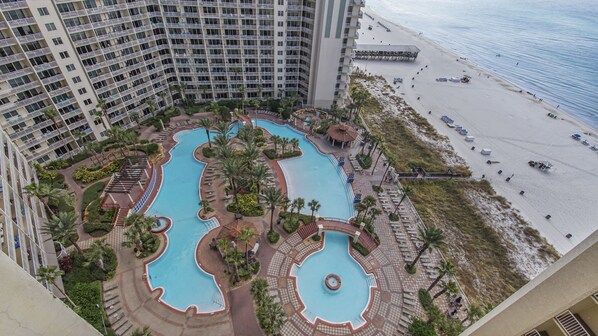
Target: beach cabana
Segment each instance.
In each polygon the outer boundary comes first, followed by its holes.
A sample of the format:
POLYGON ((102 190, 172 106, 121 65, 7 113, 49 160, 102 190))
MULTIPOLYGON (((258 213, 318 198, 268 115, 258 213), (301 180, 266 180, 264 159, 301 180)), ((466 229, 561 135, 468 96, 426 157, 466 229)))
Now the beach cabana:
POLYGON ((357 138, 358 134, 357 130, 347 125, 343 124, 336 124, 338 125, 333 125, 328 128, 327 133, 327 139, 331 142, 333 146, 340 146, 342 149, 346 146, 352 147, 353 143, 357 138))

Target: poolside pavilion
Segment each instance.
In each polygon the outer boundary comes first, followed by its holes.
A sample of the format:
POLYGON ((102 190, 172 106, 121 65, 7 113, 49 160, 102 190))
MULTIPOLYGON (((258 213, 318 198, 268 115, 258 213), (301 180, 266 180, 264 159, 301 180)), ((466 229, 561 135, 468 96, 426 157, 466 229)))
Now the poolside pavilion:
POLYGON ((340 146, 341 148, 345 148, 345 145, 351 147, 358 136, 358 131, 348 125, 344 124, 337 124, 329 127, 327 131, 327 139, 331 142, 333 146, 340 146))

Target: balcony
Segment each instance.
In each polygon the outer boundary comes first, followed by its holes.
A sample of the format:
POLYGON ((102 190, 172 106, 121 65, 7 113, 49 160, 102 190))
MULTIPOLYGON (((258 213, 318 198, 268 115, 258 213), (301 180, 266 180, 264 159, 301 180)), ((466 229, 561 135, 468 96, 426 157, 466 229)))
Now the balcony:
POLYGON ((35 41, 43 39, 43 35, 39 32, 35 33, 18 37, 18 40, 22 43, 26 43, 35 41))
POLYGON ((27 8, 27 5, 25 0, 20 0, 16 1, 5 3, 0 2, 0 10, 7 10, 22 9, 27 8))
POLYGON ((20 77, 26 75, 32 74, 32 72, 30 68, 24 68, 19 70, 10 72, 9 73, 0 75, 0 81, 6 81, 12 78, 20 77))
POLYGON ((45 85, 58 81, 66 79, 65 78, 63 74, 60 73, 53 76, 42 79, 41 78, 41 82, 45 85))
POLYGON ((42 48, 31 51, 27 51, 25 52, 28 58, 29 57, 34 57, 46 55, 52 54, 49 48, 47 47, 44 48, 42 48))
POLYGON ((36 72, 50 69, 57 67, 58 67, 58 65, 56 61, 52 61, 50 62, 49 62, 33 66, 36 72))
POLYGON ((26 18, 18 19, 9 21, 9 25, 13 28, 23 26, 35 24, 35 19, 32 17, 28 17, 26 18))
POLYGON ((24 60, 25 58, 25 56, 21 53, 17 53, 9 56, 5 56, 0 58, 0 65, 4 65, 10 63, 24 60))
POLYGON ((0 39, 0 47, 3 47, 12 45, 16 44, 16 40, 10 37, 6 37, 8 38, 0 39))

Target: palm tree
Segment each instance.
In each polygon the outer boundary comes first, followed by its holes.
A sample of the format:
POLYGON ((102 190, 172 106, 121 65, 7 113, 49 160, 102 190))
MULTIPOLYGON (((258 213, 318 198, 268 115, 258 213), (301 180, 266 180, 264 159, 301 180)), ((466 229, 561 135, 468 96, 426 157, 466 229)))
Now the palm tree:
POLYGON ((58 123, 56 119, 58 117, 59 113, 56 109, 51 108, 44 110, 42 113, 42 118, 45 120, 51 120, 54 126, 59 133, 59 139, 63 139, 61 132, 60 132, 58 123))
POLYGON ((379 185, 377 186, 381 187, 382 184, 385 180, 387 173, 390 168, 396 164, 396 160, 394 158, 390 157, 387 160, 387 166, 384 172, 381 180, 379 185))
POLYGON ((94 114, 95 118, 100 120, 105 129, 105 130, 109 130, 111 128, 105 123, 104 118, 106 118, 106 120, 110 121, 107 111, 106 106, 106 101, 103 99, 98 99, 98 103, 95 107, 99 109, 94 114))
POLYGON ((316 222, 315 221, 314 213, 320 209, 321 207, 321 205, 317 200, 313 199, 306 205, 308 205, 311 211, 311 218, 312 222, 316 222))
POLYGON ((281 206, 283 202, 283 196, 281 190, 273 187, 269 187, 264 190, 264 194, 261 196, 267 205, 270 211, 270 232, 273 231, 273 221, 274 211, 277 206, 281 206))
POLYGON ((130 336, 152 336, 149 326, 144 326, 142 329, 138 328, 137 328, 132 332, 130 336))
POLYGON ((371 157, 372 152, 376 150, 379 144, 381 144, 383 140, 383 138, 378 135, 373 135, 372 137, 371 135, 370 141, 374 146, 371 147, 368 152, 367 156, 370 157, 371 157))
POLYGON ((259 195, 260 193, 261 185, 264 180, 269 176, 269 172, 267 167, 263 164, 260 164, 253 167, 250 172, 253 184, 255 184, 257 193, 259 195))
POLYGON ((470 304, 466 311, 467 315, 461 322, 464 323, 469 320, 472 323, 476 322, 476 321, 484 315, 484 311, 483 310, 479 305, 475 304, 470 304))
POLYGON ((170 86, 171 89, 175 90, 180 97, 180 98, 182 102, 185 98, 185 92, 187 88, 187 85, 184 83, 177 83, 170 86))
POLYGON ((366 206, 363 203, 359 202, 360 203, 356 203, 354 206, 355 211, 357 211, 357 214, 354 221, 359 222, 359 218, 361 213, 362 213, 366 210, 366 206))
POLYGON ((455 275, 456 269, 455 265, 449 261, 447 261, 441 260, 439 266, 438 266, 434 268, 438 271, 438 275, 428 288, 427 290, 429 293, 433 287, 446 275, 446 276, 451 277, 455 275))
POLYGON ((24 187, 25 194, 30 196, 34 196, 42 202, 49 214, 54 215, 54 213, 49 206, 49 203, 54 200, 59 201, 63 197, 67 191, 62 189, 54 188, 51 185, 44 183, 37 184, 33 183, 24 187))
POLYGON ((227 273, 230 273, 230 266, 228 262, 226 260, 226 255, 227 255, 229 251, 230 245, 229 241, 223 238, 221 238, 221 239, 217 241, 217 246, 223 257, 226 265, 227 267, 227 273))
POLYGON ((382 211, 380 209, 376 208, 372 208, 369 210, 370 218, 369 222, 372 223, 376 219, 378 215, 382 214, 382 211))
POLYGON ((73 212, 59 212, 58 214, 53 216, 42 228, 42 232, 50 235, 55 240, 63 244, 68 241, 76 248, 79 253, 83 254, 83 251, 77 243, 75 238, 77 234, 76 222, 77 218, 76 214, 73 212))
POLYGON ((368 213, 368 211, 369 209, 377 204, 377 201, 375 197, 371 195, 367 195, 362 199, 361 203, 363 203, 365 207, 364 211, 364 215, 362 219, 363 220, 365 220, 365 218, 368 213))
POLYGON ((434 295, 432 299, 434 300, 435 299, 445 293, 451 294, 457 292, 457 288, 456 284, 452 279, 447 282, 442 281, 441 290, 434 295))
POLYGON ((66 298, 73 307, 78 307, 63 290, 55 284, 57 278, 63 276, 64 272, 54 265, 50 265, 46 267, 40 267, 37 272, 36 276, 41 283, 46 282, 53 286, 66 298))
POLYGON ((386 148, 383 141, 382 143, 381 141, 379 148, 379 153, 376 160, 374 165, 372 169, 371 175, 374 175, 374 173, 380 158, 384 152, 386 148))
POLYGON ((225 136, 228 136, 231 130, 231 126, 225 121, 218 121, 214 126, 215 130, 219 133, 218 134, 225 136))
POLYGON ((238 239, 244 243, 245 243, 245 249, 246 265, 249 265, 248 254, 248 248, 249 244, 254 237, 256 236, 256 232, 253 229, 249 228, 242 228, 239 235, 238 239))
POLYGON ((90 153, 91 153, 93 157, 98 165, 102 165, 102 163, 96 151, 95 150, 94 142, 86 142, 84 146, 85 150, 90 153))
POLYGON ((296 138, 294 138, 290 140, 290 144, 292 145, 293 151, 296 151, 299 145, 299 140, 296 138))
POLYGON ((143 236, 147 231, 136 225, 131 225, 124 234, 125 239, 122 243, 122 245, 129 248, 134 247, 139 252, 144 252, 143 243, 143 236))
POLYGON ((158 96, 162 100, 160 101, 164 103, 164 107, 166 107, 166 100, 165 102, 166 93, 165 91, 161 91, 157 94, 158 96))
POLYGON ((369 97, 370 95, 368 91, 364 89, 356 87, 351 91, 351 97, 355 104, 357 108, 357 113, 359 114, 361 110, 361 108, 365 103, 369 97))
POLYGON ((364 142, 365 142, 360 151, 360 154, 364 155, 364 150, 367 145, 371 139, 372 137, 372 136, 368 131, 364 131, 363 133, 362 131, 362 137, 364 142))
POLYGON ((229 157, 222 160, 221 164, 222 166, 221 171, 224 177, 228 180, 234 195, 235 201, 238 205, 237 189, 237 185, 236 181, 242 173, 243 169, 242 162, 236 157, 229 157))
POLYGON ((295 200, 296 201, 296 205, 295 206, 297 210, 297 215, 299 215, 301 210, 305 207, 305 200, 302 198, 300 197, 295 200))
POLYGON ((75 141, 78 147, 81 148, 82 146, 83 141, 84 133, 80 131, 77 129, 74 130, 70 132, 72 137, 75 141))
POLYGON ((140 121, 141 120, 140 116, 138 112, 133 112, 130 114, 130 118, 135 121, 136 125, 137 123, 137 127, 139 130, 141 126, 140 121))
POLYGON ((423 244, 416 257, 411 264, 407 264, 405 268, 413 269, 421 256, 424 252, 430 248, 437 248, 443 245, 445 237, 443 230, 432 226, 433 227, 426 227, 425 229, 419 228, 419 239, 423 244))
POLYGON ((199 204, 201 207, 200 213, 201 212, 202 212, 204 217, 205 215, 209 213, 215 210, 210 206, 210 204, 208 200, 200 200, 199 204))
POLYGON ((228 146, 229 141, 230 139, 228 135, 225 135, 219 134, 215 136, 214 141, 215 144, 218 149, 228 146))
POLYGON ((313 134, 313 128, 316 124, 317 123, 315 119, 310 119, 307 123, 307 124, 309 127, 309 133, 312 134, 313 134))
POLYGON ((127 156, 126 155, 124 151, 124 147, 126 146, 126 138, 125 131, 121 128, 117 126, 116 126, 114 127, 113 127, 107 131, 108 137, 118 144, 123 158, 127 156))
POLYGON ((242 106, 242 114, 246 115, 245 110, 245 101, 246 97, 245 92, 246 94, 246 89, 244 85, 241 85, 238 90, 239 90, 239 94, 240 92, 242 96, 241 100, 242 106))
POLYGON ((87 260, 84 264, 85 267, 89 267, 90 265, 94 264, 104 271, 105 271, 104 262, 104 257, 111 249, 110 245, 107 244, 105 238, 94 241, 91 245, 90 249, 85 255, 87 260))
POLYGON ((144 101, 147 106, 149 111, 153 118, 157 117, 156 116, 155 111, 156 113, 156 104, 155 100, 151 98, 148 98, 144 101))
POLYGON ((272 135, 270 139, 274 145, 274 149, 276 154, 278 154, 278 144, 280 144, 282 139, 281 138, 280 136, 276 135, 272 135))
POLYGON ((252 284, 250 288, 250 293, 255 301, 257 306, 261 306, 265 301, 268 294, 267 292, 268 286, 268 284, 266 280, 262 278, 256 278, 252 283, 252 284))
POLYGON ((242 155, 247 164, 247 167, 251 170, 253 167, 254 163, 258 158, 260 154, 259 150, 258 149, 255 144, 251 143, 245 146, 243 150, 242 155))
POLYGON ((404 186, 402 190, 403 193, 401 198, 398 204, 396 205, 394 213, 395 214, 397 213, 400 206, 405 198, 412 192, 412 188, 409 186, 404 186))
POLYGON ((155 217, 148 216, 143 214, 134 212, 129 215, 124 219, 124 223, 127 227, 131 226, 135 226, 143 230, 147 231, 151 229, 156 226, 156 221, 155 217))
POLYGON ((243 262, 244 261, 243 257, 242 252, 238 250, 233 248, 234 249, 229 249, 227 254, 225 258, 226 262, 234 266, 234 277, 238 283, 239 280, 240 282, 239 267, 243 262))
POLYGON ((281 139, 282 154, 283 156, 286 152, 286 147, 289 145, 290 141, 287 137, 281 139))
POLYGON ((266 335, 278 335, 284 323, 284 317, 286 316, 282 307, 279 303, 274 303, 270 297, 264 304, 256 309, 256 314, 260 323, 260 326, 266 335))
POLYGON ((211 143, 210 132, 210 128, 212 127, 212 123, 211 119, 205 118, 203 118, 198 121, 198 125, 199 127, 203 127, 205 129, 206 135, 208 139, 209 147, 210 148, 212 147, 211 143))

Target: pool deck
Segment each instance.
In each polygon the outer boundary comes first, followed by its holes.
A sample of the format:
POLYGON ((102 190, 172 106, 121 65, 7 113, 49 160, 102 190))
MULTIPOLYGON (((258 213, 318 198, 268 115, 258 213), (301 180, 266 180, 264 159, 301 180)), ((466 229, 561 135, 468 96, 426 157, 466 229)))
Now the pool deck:
MULTIPOLYGON (((367 271, 375 274, 377 282, 365 315, 368 323, 355 331, 346 325, 333 325, 319 321, 315 325, 309 322, 301 315, 302 305, 298 298, 295 282, 289 273, 292 264, 303 259, 320 248, 322 243, 307 243, 297 232, 289 235, 275 225, 275 230, 281 234, 281 242, 272 247, 265 238, 265 233, 269 228, 269 215, 261 217, 243 219, 250 221, 256 226, 259 236, 260 249, 257 256, 262 266, 258 275, 266 278, 270 286, 269 291, 282 305, 287 317, 282 330, 282 335, 400 335, 405 333, 410 318, 425 315, 417 299, 417 290, 428 286, 432 281, 430 275, 424 271, 423 260, 418 263, 418 272, 414 275, 408 275, 404 269, 405 263, 401 257, 402 253, 394 237, 388 216, 380 215, 375 221, 375 227, 382 244, 366 257, 352 253, 367 271)), ((209 232, 200 242, 196 256, 205 270, 214 274, 217 282, 221 284, 227 301, 226 311, 209 316, 195 315, 193 310, 183 313, 174 310, 156 300, 158 293, 150 291, 144 278, 145 262, 158 254, 142 260, 137 259, 130 249, 118 249, 119 264, 115 278, 105 283, 104 287, 116 287, 120 300, 120 313, 135 327, 150 326, 154 335, 262 335, 256 320, 248 283, 238 288, 230 289, 227 276, 224 272, 225 267, 218 253, 209 249, 209 242, 220 230, 216 229, 209 232)), ((376 197, 371 185, 379 185, 384 170, 381 164, 372 176, 368 169, 362 173, 355 173, 354 192, 376 197)), ((324 138, 316 135, 307 136, 323 153, 329 153, 339 157, 358 153, 359 147, 342 149, 330 145, 324 138)), ((224 202, 217 201, 210 205, 216 209, 216 216, 221 225, 232 222, 235 216, 225 210, 224 202)), ((176 143, 173 138, 174 133, 186 129, 193 129, 196 125, 187 125, 174 131, 162 142, 165 155, 176 143)), ((278 181, 284 177, 275 162, 266 160, 278 181)), ((212 189, 218 201, 224 198, 224 192, 215 179, 212 189)), ((438 264, 440 257, 437 251, 425 254, 427 263, 438 264)), ((281 119, 265 114, 253 114, 249 116, 282 123, 281 119)), ((142 210, 146 210, 159 191, 155 189, 142 210)), ((166 154, 157 171, 160 181, 162 177, 161 165, 169 160, 166 154)), ((440 299, 435 302, 443 309, 447 306, 444 300, 440 299)), ((354 173, 348 164, 343 167, 347 174, 354 173)), ((415 241, 411 241, 408 247, 415 253, 415 241)), ((408 216, 414 220, 416 216, 409 207, 408 216)), ((202 184, 202 198, 209 189, 202 184)), ((392 186, 385 183, 383 187, 392 186)), ((196 153, 200 159, 202 154, 196 153)))

